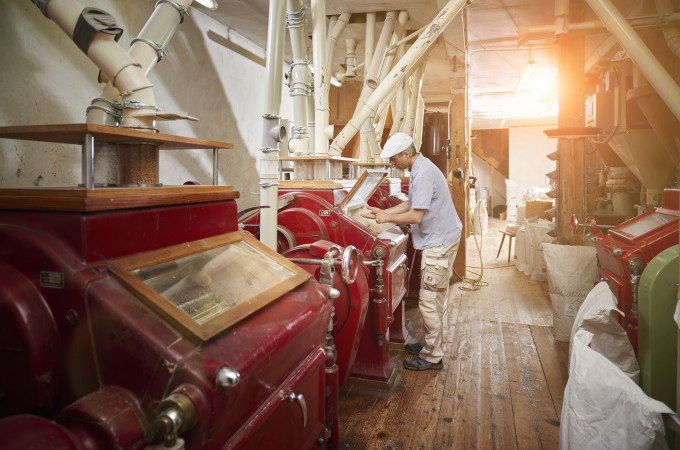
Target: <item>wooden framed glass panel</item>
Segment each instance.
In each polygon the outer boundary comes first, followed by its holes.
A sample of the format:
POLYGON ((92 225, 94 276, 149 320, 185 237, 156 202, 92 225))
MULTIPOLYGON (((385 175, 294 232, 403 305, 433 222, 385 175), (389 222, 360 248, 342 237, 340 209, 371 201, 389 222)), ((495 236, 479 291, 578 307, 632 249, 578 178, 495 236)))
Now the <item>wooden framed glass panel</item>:
POLYGON ((611 234, 617 235, 627 242, 631 243, 635 240, 649 233, 654 230, 663 226, 672 221, 677 221, 677 216, 654 212, 654 213, 637 217, 624 224, 618 226, 610 230, 611 234))
POLYGON ((369 170, 363 172, 350 191, 339 206, 345 212, 364 207, 370 198, 380 185, 383 180, 387 175, 387 172, 383 171, 367 171, 369 170))
POLYGON ((280 297, 309 279, 310 274, 262 244, 249 234, 241 231, 157 250, 113 261, 108 265, 111 272, 142 301, 169 321, 195 342, 205 341, 280 297))

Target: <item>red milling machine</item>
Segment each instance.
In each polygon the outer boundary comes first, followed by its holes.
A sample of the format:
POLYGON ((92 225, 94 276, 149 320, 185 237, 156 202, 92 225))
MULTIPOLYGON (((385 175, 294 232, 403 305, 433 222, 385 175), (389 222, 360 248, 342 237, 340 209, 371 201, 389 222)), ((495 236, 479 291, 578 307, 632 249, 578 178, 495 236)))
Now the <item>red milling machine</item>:
POLYGON ((83 145, 83 187, 0 189, 0 350, 4 366, 0 374, 0 438, 3 449, 136 449, 317 448, 324 445, 337 448, 337 399, 338 373, 335 350, 329 330, 334 299, 341 293, 330 284, 346 286, 334 268, 342 265, 344 280, 367 286, 352 250, 318 244, 308 272, 265 246, 237 227, 236 192, 229 186, 104 188, 94 187, 93 160, 95 142, 118 146, 130 152, 140 143, 160 149, 214 149, 214 158, 231 144, 86 124, 0 128, 0 137, 83 145))
MULTIPOLYGON (((334 332, 337 349, 341 385, 351 376, 389 386, 396 375, 395 365, 389 353, 389 342, 404 343, 404 298, 406 293, 408 237, 395 224, 378 224, 373 220, 360 217, 368 203, 387 175, 385 171, 364 171, 349 192, 337 181, 320 181, 284 180, 279 182, 279 198, 277 251, 295 260, 306 256, 310 244, 318 240, 329 241, 342 247, 352 246, 358 251, 368 283, 369 300, 365 323, 362 318, 365 302, 360 282, 355 283, 355 292, 336 300, 336 328, 334 332), (358 343, 339 337, 342 323, 351 325, 351 329, 361 328, 361 335, 358 343), (347 312, 346 316, 341 316, 343 310, 347 312)), ((242 226, 249 230, 255 230, 259 225, 259 216, 256 212, 242 219, 242 226)))
POLYGON ((678 243, 678 224, 680 200, 680 189, 664 189, 662 205, 609 229, 606 235, 601 233, 595 224, 591 223, 596 244, 597 256, 601 276, 608 284, 618 301, 618 307, 625 315, 619 317, 619 321, 626 331, 636 354, 638 347, 638 309, 637 294, 640 277, 647 264, 662 251, 678 243))

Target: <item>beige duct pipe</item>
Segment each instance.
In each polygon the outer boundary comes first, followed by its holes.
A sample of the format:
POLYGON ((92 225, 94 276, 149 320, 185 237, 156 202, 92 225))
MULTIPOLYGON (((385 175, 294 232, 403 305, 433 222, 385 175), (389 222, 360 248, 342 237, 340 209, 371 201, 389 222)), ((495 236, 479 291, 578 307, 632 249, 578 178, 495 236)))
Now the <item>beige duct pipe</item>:
MULTIPOLYGON (((673 13, 671 14, 666 14, 632 17, 628 18, 629 25, 635 28, 653 28, 662 25, 671 25, 680 23, 680 13, 673 13)), ((529 26, 518 25, 518 31, 519 41, 523 42, 535 39, 543 39, 548 35, 555 34, 557 31, 555 23, 547 25, 529 26)), ((568 23, 568 32, 581 34, 596 33, 605 30, 605 25, 599 20, 592 21, 572 22, 568 23)))
POLYGON ((420 96, 425 63, 422 63, 415 69, 411 78, 410 86, 411 86, 407 109, 403 125, 402 126, 401 131, 410 135, 413 135, 416 118, 416 113, 418 105, 418 99, 420 96))
POLYGON ((335 22, 334 26, 330 30, 327 42, 327 58, 325 67, 326 71, 324 75, 327 80, 329 80, 332 73, 332 67, 337 41, 337 40, 348 24, 351 14, 349 13, 342 13, 335 22))
POLYGON ((673 113, 676 118, 680 121, 680 89, 671 76, 665 69, 612 3, 608 0, 586 0, 590 7, 620 43, 621 47, 625 50, 648 81, 673 113))
MULTIPOLYGON (((142 129, 153 129, 154 118, 143 117, 135 117, 149 109, 155 110, 155 99, 151 83, 137 64, 116 42, 113 35, 100 32, 96 32, 86 49, 86 54, 101 70, 104 75, 110 79, 115 79, 114 86, 119 92, 125 92, 127 101, 143 107, 132 111, 128 110, 123 117, 124 125, 142 129)), ((73 0, 49 0, 43 7, 42 12, 52 20, 72 39, 83 8, 73 0)))
POLYGON ((263 207, 260 212, 260 241, 275 251, 277 244, 278 182, 279 160, 279 142, 286 138, 285 128, 281 125, 279 116, 281 99, 284 33, 285 29, 284 24, 286 8, 286 0, 271 0, 269 6, 266 64, 267 81, 265 87, 265 101, 263 119, 262 143, 260 159, 260 205, 263 207))
MULTIPOLYGON (((680 57, 680 27, 667 25, 663 27, 662 30, 666 44, 676 57, 680 57)), ((669 15, 675 13, 673 5, 670 0, 655 0, 655 4, 657 11, 660 15, 669 15)))
POLYGON ((424 125, 424 121, 425 103, 423 98, 419 95, 417 102, 416 114, 415 119, 415 124, 413 134, 414 143, 417 149, 420 150, 422 143, 422 137, 424 125))
POLYGON ((392 35, 390 43, 385 52, 382 65, 378 75, 381 82, 393 66, 398 47, 397 43, 405 33, 405 26, 408 19, 408 11, 400 11, 398 15, 397 22, 395 29, 392 35))
MULTIPOLYGON (((406 109, 406 105, 408 85, 408 79, 406 78, 396 86, 396 90, 395 99, 393 105, 393 123, 389 135, 391 136, 400 130, 404 120, 406 109)), ((402 40, 399 45, 397 51, 397 55, 398 61, 402 59, 406 51, 406 41, 402 40)))
POLYGON ((326 70, 325 66, 327 57, 326 52, 326 39, 325 6, 324 0, 312 0, 311 5, 313 28, 313 42, 314 84, 315 114, 315 141, 314 150, 315 154, 328 154, 328 127, 329 119, 328 100, 330 80, 324 77, 326 70))
POLYGON ((307 127, 309 136, 308 145, 308 154, 316 154, 315 147, 316 134, 315 125, 315 95, 307 96, 307 127))
POLYGON ((555 35, 560 36, 564 35, 568 32, 569 28, 569 9, 570 5, 569 0, 555 0, 554 5, 554 15, 555 35))
POLYGON ((356 39, 350 38, 345 40, 346 48, 345 64, 346 66, 343 78, 356 78, 356 50, 358 43, 356 39))
POLYGON ((331 36, 332 33, 339 16, 335 15, 337 16, 332 16, 330 17, 327 29, 328 34, 327 37, 327 41, 330 40, 331 36))
POLYGON ((413 67, 418 65, 420 59, 455 16, 468 2, 464 0, 450 0, 437 15, 426 29, 409 49, 404 56, 387 75, 385 79, 365 101, 361 101, 361 107, 354 114, 349 122, 337 136, 331 145, 331 153, 337 155, 341 154, 342 150, 357 132, 362 123, 376 112, 376 108, 385 96, 413 71, 413 67))
POLYGON ((366 13, 366 33, 365 37, 364 70, 364 74, 366 74, 370 66, 373 54, 373 50, 375 46, 376 15, 373 11, 372 13, 366 13))
POLYGON ((365 91, 369 96, 378 84, 378 79, 381 66, 385 56, 385 50, 390 39, 397 15, 397 11, 389 11, 386 15, 380 35, 372 56, 371 63, 366 73, 364 85, 364 90, 361 91, 363 96, 365 91), (370 87, 370 91, 366 91, 366 87, 370 87))
MULTIPOLYGON (((362 99, 366 99, 373 92, 375 85, 371 85, 368 80, 378 78, 380 69, 384 58, 384 53, 391 35, 397 15, 396 11, 390 11, 386 15, 380 35, 372 56, 371 64, 366 73, 358 106, 362 99)), ((360 144, 360 162, 369 162, 373 160, 373 156, 380 151, 373 124, 373 116, 369 116, 365 122, 361 125, 360 144)))
MULTIPOLYGON (((149 18, 137 37, 133 40, 128 53, 133 60, 141 65, 144 74, 148 75, 153 68, 165 55, 165 50, 170 40, 174 35, 179 25, 184 21, 188 7, 192 4, 192 0, 178 0, 173 3, 167 2, 158 2, 149 18)), ((93 100, 87 110, 87 122, 114 126, 118 125, 121 118, 119 110, 120 104, 120 93, 112 84, 109 78, 102 73, 100 77, 100 82, 107 82, 99 97, 93 100)))
POLYGON ((289 33, 293 59, 288 81, 290 95, 293 99, 294 117, 289 138, 289 150, 295 154, 307 154, 309 138, 308 125, 308 97, 312 97, 312 80, 307 53, 305 31, 306 19, 303 0, 286 0, 286 23, 289 33))

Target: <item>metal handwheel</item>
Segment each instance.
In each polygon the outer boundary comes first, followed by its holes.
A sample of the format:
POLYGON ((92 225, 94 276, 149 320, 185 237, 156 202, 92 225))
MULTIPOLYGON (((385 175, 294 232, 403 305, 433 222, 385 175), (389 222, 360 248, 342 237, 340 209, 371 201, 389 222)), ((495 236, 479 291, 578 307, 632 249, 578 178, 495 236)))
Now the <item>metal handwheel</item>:
POLYGON ((359 267, 358 254, 357 250, 353 245, 348 245, 344 250, 342 254, 342 258, 341 271, 342 280, 347 284, 352 284, 356 279, 358 272, 359 267))

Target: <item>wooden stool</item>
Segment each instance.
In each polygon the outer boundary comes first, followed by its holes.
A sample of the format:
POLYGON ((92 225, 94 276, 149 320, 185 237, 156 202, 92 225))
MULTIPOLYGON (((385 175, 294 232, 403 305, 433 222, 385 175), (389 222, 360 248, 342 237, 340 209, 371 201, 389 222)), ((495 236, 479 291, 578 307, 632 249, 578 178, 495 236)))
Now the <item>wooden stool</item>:
POLYGON ((516 233, 511 231, 505 230, 499 230, 499 231, 502 235, 502 237, 499 248, 497 254, 497 259, 499 256, 506 236, 510 237, 509 238, 508 255, 508 262, 510 262, 511 256, 512 243, 512 239, 516 236, 516 233))

